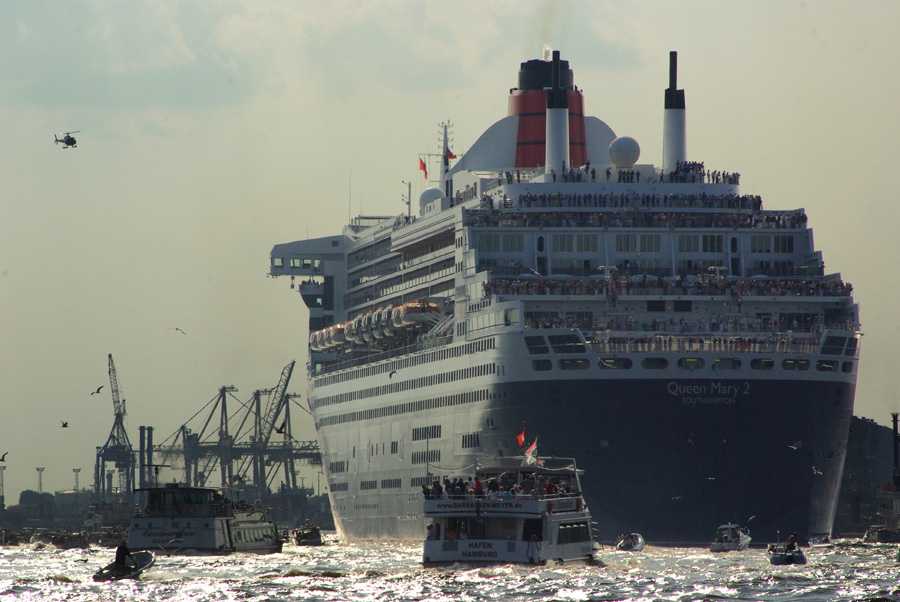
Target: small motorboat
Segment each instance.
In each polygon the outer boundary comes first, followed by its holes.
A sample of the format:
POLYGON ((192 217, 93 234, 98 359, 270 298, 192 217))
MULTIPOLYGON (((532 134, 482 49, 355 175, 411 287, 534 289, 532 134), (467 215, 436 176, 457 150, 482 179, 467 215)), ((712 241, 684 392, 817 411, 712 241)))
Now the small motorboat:
POLYGON ((748 548, 751 540, 747 527, 742 528, 735 524, 723 524, 718 527, 714 540, 710 545, 709 549, 713 552, 743 551, 748 548))
POLYGON ((108 564, 93 575, 93 581, 98 582, 115 581, 125 579, 131 579, 138 578, 140 574, 155 564, 155 554, 151 551, 139 551, 132 554, 135 564, 124 569, 117 567, 115 562, 108 564))
POLYGON ((798 545, 788 551, 786 542, 778 544, 770 544, 766 551, 766 555, 772 565, 806 564, 806 557, 798 545))
POLYGON ((815 548, 828 548, 834 546, 829 534, 825 533, 826 534, 817 534, 809 536, 809 539, 808 539, 810 547, 815 548))
POLYGON ((628 551, 639 552, 645 547, 645 541, 641 534, 637 533, 627 533, 620 536, 616 544, 616 549, 620 551, 628 551))
POLYGON ((320 528, 312 524, 307 520, 304 525, 297 528, 292 531, 292 539, 297 546, 320 546, 324 544, 320 528))

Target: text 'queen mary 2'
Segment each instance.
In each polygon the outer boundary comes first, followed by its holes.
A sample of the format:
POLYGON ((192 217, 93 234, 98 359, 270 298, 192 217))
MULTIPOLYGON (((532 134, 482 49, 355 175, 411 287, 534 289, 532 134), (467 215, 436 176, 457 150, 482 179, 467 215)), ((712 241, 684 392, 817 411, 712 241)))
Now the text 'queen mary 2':
POLYGON ((849 284, 825 269, 803 209, 763 209, 763 198, 741 192, 738 173, 687 155, 684 93, 676 85, 676 55, 672 52, 664 108, 663 157, 659 166, 639 162, 639 144, 586 113, 570 67, 555 51, 551 59, 524 62, 509 98, 509 111, 457 159, 445 140, 439 186, 422 193, 417 215, 358 216, 336 236, 275 245, 271 253, 270 275, 296 277, 310 317, 308 400, 315 422, 336 525, 345 539, 423 539, 421 487, 437 479, 471 476, 479 457, 521 454, 516 437, 525 429, 527 446, 538 437, 541 454, 574 457, 585 471, 584 491, 604 534, 639 531, 651 542, 702 542, 719 523, 749 521, 756 539, 771 540, 781 532, 828 533, 832 527, 853 406, 859 359, 859 320, 849 284))

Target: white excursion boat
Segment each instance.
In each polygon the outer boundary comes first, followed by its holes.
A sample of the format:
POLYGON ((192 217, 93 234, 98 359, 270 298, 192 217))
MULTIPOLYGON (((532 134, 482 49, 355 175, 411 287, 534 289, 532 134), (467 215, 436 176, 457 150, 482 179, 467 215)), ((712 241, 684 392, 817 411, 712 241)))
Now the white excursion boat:
POLYGON ((747 549, 751 541, 747 527, 742 528, 735 524, 723 524, 718 527, 714 540, 710 545, 709 549, 713 552, 743 551, 747 549))
POLYGON ((241 552, 265 554, 281 552, 283 543, 279 537, 276 524, 266 519, 264 510, 258 505, 229 499, 214 489, 182 486, 172 483, 164 486, 139 489, 135 491, 144 495, 145 501, 132 519, 127 538, 127 545, 132 551, 153 550, 168 554, 213 554, 220 555, 241 552))
POLYGON ((423 564, 427 566, 448 563, 513 563, 540 564, 578 560, 593 561, 600 546, 595 543, 591 526, 591 516, 581 492, 580 474, 572 458, 541 458, 541 465, 524 465, 522 457, 492 458, 490 466, 476 470, 476 479, 484 485, 481 493, 452 491, 449 495, 439 487, 437 495, 428 494, 424 502, 424 514, 428 528, 428 535, 423 547, 423 564))

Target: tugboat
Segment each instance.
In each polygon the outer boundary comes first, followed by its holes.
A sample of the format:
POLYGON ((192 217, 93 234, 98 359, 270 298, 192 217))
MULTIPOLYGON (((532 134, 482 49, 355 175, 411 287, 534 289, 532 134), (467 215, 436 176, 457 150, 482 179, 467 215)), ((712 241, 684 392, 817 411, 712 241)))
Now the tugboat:
POLYGON ((222 555, 237 552, 244 552, 264 554, 281 552, 283 544, 274 522, 267 520, 265 510, 259 505, 226 498, 215 489, 183 486, 174 483, 163 486, 134 490, 145 496, 146 501, 134 516, 128 532, 127 545, 133 551, 154 550, 169 554, 211 554, 222 555))
POLYGON ((893 458, 894 464, 892 481, 880 486, 876 492, 877 506, 877 514, 882 523, 869 526, 864 536, 864 541, 875 543, 900 543, 900 430, 898 430, 898 413, 892 413, 893 431, 893 458))
MULTIPOLYGON (((491 458, 486 467, 477 469, 473 487, 464 486, 464 493, 453 487, 449 493, 435 480, 431 490, 425 489, 424 512, 428 533, 423 548, 423 562, 425 566, 446 563, 508 563, 541 564, 579 560, 593 562, 600 545, 595 542, 591 526, 591 516, 581 492, 580 471, 570 458, 542 458, 539 465, 524 464, 522 457, 491 458)), ((461 478, 456 482, 466 485, 461 478)))

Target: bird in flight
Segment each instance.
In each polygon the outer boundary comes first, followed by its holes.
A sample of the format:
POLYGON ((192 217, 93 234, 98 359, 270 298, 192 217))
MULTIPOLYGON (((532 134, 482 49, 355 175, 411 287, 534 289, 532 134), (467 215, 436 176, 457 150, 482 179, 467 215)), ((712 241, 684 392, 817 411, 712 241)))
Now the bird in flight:
POLYGON ((186 332, 182 330, 182 329, 178 327, 174 327, 173 329, 180 332, 184 335, 186 336, 186 332))
POLYGON ((68 428, 68 421, 61 421, 61 428, 68 428))
POLYGON ((98 394, 99 394, 104 385, 100 385, 96 390, 91 393, 91 395, 98 394))
POLYGON ((796 450, 802 447, 802 441, 798 440, 787 446, 790 448, 796 450))
POLYGON ((286 426, 286 420, 285 420, 280 427, 275 427, 275 431, 280 434, 283 434, 284 430, 286 426))
POLYGON ((397 370, 392 370, 389 374, 389 378, 392 378, 395 373, 396 375, 397 370))
POLYGON ((8 452, 4 452, 0 458, 0 462, 5 462, 6 460, 6 456, 7 456, 9 452, 7 451, 8 452))
POLYGON ((814 475, 823 474, 822 470, 817 469, 815 466, 812 466, 812 470, 814 475))

